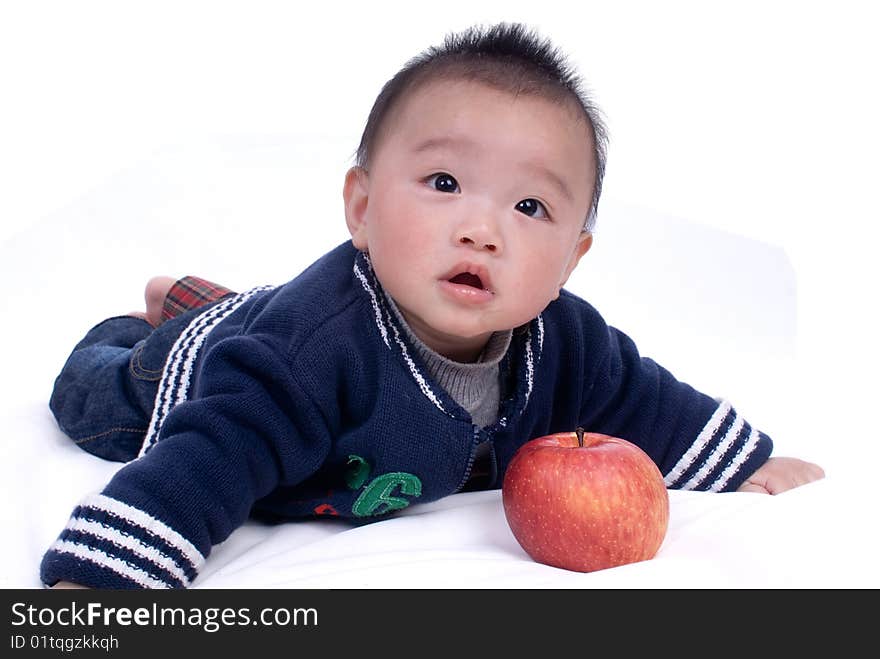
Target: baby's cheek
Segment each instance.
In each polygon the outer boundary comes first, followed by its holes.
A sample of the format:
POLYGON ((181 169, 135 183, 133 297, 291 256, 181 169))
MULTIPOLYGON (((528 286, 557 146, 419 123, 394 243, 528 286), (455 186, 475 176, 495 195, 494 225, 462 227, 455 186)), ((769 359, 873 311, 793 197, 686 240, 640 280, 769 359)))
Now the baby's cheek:
POLYGON ((546 263, 535 263, 523 270, 522 274, 514 279, 512 289, 518 292, 521 302, 525 305, 539 307, 538 311, 557 295, 560 278, 556 276, 556 268, 546 263))

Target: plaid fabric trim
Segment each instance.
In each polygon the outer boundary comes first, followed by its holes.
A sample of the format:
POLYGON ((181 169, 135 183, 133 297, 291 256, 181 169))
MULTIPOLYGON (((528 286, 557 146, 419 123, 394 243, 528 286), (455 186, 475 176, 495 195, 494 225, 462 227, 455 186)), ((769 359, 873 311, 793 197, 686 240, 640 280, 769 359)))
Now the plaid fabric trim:
POLYGON ((163 305, 162 316, 163 321, 173 318, 187 311, 219 300, 235 293, 228 288, 198 277, 190 276, 185 276, 174 283, 167 294, 163 305))

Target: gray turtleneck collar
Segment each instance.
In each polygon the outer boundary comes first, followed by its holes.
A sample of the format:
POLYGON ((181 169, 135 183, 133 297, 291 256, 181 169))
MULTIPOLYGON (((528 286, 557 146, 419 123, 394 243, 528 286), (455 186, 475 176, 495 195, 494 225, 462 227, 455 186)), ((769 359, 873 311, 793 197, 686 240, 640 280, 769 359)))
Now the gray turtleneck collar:
POLYGON ((474 363, 466 363, 453 361, 434 351, 420 340, 411 329, 394 301, 388 296, 389 305, 403 328, 432 378, 464 409, 471 415, 473 423, 478 426, 488 426, 497 421, 500 401, 499 365, 511 344, 512 330, 496 332, 491 336, 483 351, 474 363))

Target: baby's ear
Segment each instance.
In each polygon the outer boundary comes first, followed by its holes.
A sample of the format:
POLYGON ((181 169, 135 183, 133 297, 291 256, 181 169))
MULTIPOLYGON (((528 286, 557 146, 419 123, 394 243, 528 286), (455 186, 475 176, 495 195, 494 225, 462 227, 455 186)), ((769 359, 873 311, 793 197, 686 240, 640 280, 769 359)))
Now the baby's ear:
POLYGON ((592 245, 593 241, 593 237, 591 233, 587 231, 582 231, 578 237, 575 247, 568 264, 564 272, 564 276, 560 284, 560 288, 564 285, 582 257, 588 252, 592 245))
POLYGON ((366 214, 368 202, 368 174, 364 168, 356 166, 349 169, 345 177, 343 193, 345 210, 346 222, 351 235, 354 246, 359 250, 366 251, 367 247, 366 232, 366 214))

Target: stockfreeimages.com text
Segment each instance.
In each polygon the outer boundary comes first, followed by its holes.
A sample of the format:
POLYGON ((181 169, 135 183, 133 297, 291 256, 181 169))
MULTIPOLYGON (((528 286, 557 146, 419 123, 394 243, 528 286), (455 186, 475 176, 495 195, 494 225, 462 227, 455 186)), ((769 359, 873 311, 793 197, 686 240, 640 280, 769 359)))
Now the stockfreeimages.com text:
POLYGON ((154 603, 150 606, 133 608, 129 607, 108 607, 98 602, 90 602, 84 605, 73 602, 66 606, 56 609, 17 602, 12 605, 13 626, 29 625, 35 627, 56 625, 63 626, 111 627, 115 625, 123 626, 184 627, 200 628, 207 632, 215 632, 223 627, 238 626, 318 626, 318 611, 314 608, 263 608, 254 614, 249 607, 233 608, 164 607, 154 603))

